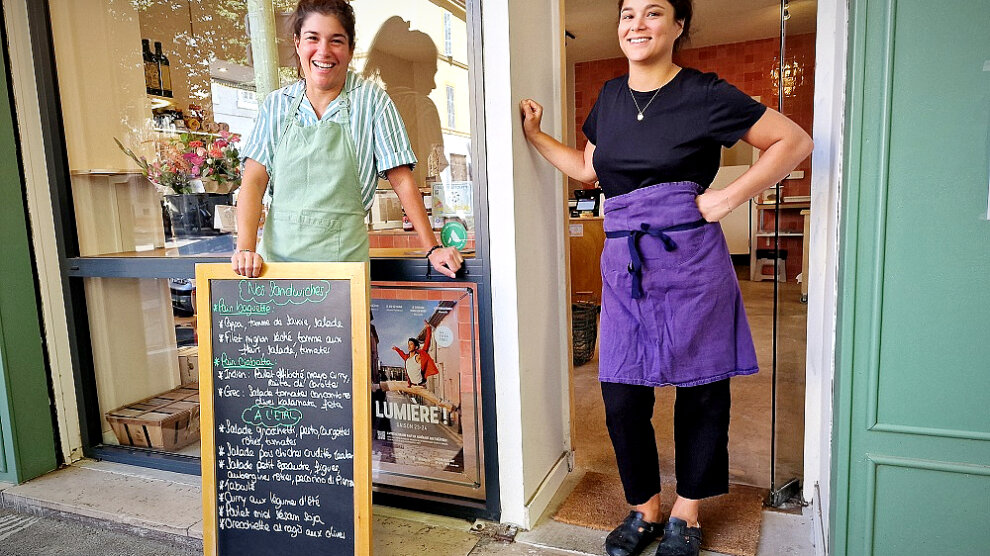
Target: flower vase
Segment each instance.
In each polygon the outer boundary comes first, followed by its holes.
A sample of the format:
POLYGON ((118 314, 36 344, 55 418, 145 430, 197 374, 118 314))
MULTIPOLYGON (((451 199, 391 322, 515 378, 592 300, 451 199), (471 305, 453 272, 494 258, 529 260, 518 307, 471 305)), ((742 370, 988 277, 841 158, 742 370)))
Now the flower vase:
POLYGON ((236 181, 232 180, 228 180, 220 182, 215 179, 210 177, 201 178, 201 180, 205 193, 227 194, 232 193, 234 189, 236 189, 239 184, 239 180, 236 181))

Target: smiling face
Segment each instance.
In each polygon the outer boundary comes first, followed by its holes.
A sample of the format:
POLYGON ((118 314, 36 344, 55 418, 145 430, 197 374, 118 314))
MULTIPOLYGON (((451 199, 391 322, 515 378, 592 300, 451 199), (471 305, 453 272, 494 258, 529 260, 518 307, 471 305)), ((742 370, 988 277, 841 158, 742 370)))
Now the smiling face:
POLYGON ((673 44, 683 31, 683 21, 675 20, 675 10, 668 0, 625 0, 619 15, 618 34, 621 49, 629 61, 646 63, 672 58, 673 44))
POLYGON ((332 15, 312 13, 302 23, 299 35, 294 37, 296 49, 303 75, 308 85, 320 90, 335 90, 343 87, 348 66, 353 54, 350 44, 350 38, 338 19, 332 15))
POLYGON ((409 352, 411 353, 413 352, 417 349, 417 345, 414 342, 410 341, 408 343, 409 352))

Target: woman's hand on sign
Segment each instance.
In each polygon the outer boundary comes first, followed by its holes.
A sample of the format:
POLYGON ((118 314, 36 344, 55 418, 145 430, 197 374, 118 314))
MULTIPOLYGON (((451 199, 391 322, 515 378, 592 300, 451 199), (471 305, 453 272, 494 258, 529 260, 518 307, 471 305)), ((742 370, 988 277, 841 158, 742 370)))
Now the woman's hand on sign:
POLYGON ((251 250, 237 250, 231 257, 232 268, 235 273, 250 278, 255 278, 259 276, 264 263, 263 257, 257 253, 251 250))
POLYGON ((543 107, 538 103, 531 99, 525 99, 520 102, 520 108, 524 133, 528 138, 535 135, 539 134, 541 130, 541 123, 543 112, 543 107))
POLYGON ((704 219, 709 222, 718 222, 726 216, 732 211, 732 207, 728 199, 728 194, 724 191, 720 190, 708 189, 707 191, 696 198, 696 203, 701 214, 704 219))
POLYGON ((454 247, 446 247, 433 250, 428 259, 433 268, 437 271, 451 278, 456 278, 456 272, 461 268, 463 262, 463 258, 460 252, 454 247))

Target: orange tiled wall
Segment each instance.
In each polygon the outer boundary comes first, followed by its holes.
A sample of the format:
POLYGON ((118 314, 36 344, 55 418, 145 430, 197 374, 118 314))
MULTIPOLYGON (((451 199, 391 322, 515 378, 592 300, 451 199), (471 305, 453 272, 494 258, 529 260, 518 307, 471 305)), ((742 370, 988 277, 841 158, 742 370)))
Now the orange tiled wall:
MULTIPOLYGON (((417 235, 414 231, 392 230, 387 230, 383 231, 376 231, 369 233, 369 248, 409 248, 413 250, 422 248, 417 235)), ((475 236, 473 231, 469 231, 468 240, 464 250, 475 250, 475 236)), ((435 232, 435 235, 439 237, 439 232, 435 232)))
MULTIPOLYGON (((771 73, 779 53, 779 39, 774 38, 682 50, 675 55, 675 64, 708 72, 714 72, 750 96, 759 96, 764 104, 776 109, 778 100, 771 73)), ((803 83, 796 88, 795 94, 784 98, 783 113, 792 119, 810 134, 812 130, 814 86, 815 33, 787 37, 788 60, 795 60, 803 69, 803 83)), ((595 101, 602 86, 608 80, 628 73, 627 61, 624 57, 575 64, 575 118, 577 147, 582 150, 588 141, 580 130, 595 101)), ((805 172, 804 179, 784 181, 783 196, 802 196, 810 194, 811 162, 810 156, 796 168, 805 172)), ((787 275, 791 282, 801 269, 801 237, 783 238, 781 248, 788 250, 787 275)), ((796 210, 782 212, 779 229, 787 231, 799 231, 803 229, 802 216, 796 210)), ((771 247, 771 238, 761 238, 758 247, 771 247)), ((765 211, 768 226, 772 226, 772 212, 765 211)))

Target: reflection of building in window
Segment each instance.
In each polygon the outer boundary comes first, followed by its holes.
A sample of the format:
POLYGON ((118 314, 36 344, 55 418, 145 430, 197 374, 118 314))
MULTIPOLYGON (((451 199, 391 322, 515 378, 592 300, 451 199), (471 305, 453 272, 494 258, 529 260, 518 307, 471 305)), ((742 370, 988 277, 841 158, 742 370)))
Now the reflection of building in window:
POLYGON ((229 124, 229 132, 240 134, 245 141, 252 131, 258 112, 258 105, 254 91, 241 89, 215 80, 211 84, 211 94, 215 120, 229 124))
POLYGON ((258 105, 256 93, 254 91, 244 90, 238 90, 237 95, 237 107, 240 108, 252 110, 258 110, 258 105))
POLYGON ((469 177, 467 156, 459 154, 451 154, 450 159, 451 181, 468 181, 469 177))
POLYGON ((450 12, 444 11, 443 16, 444 42, 444 55, 448 57, 452 57, 452 33, 451 16, 450 12))
POLYGON ((453 129, 456 127, 455 105, 455 98, 454 87, 448 84, 446 87, 447 113, 447 127, 453 129))

